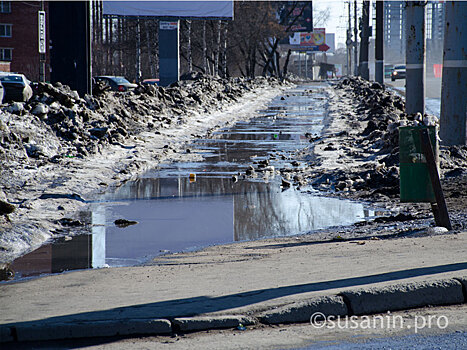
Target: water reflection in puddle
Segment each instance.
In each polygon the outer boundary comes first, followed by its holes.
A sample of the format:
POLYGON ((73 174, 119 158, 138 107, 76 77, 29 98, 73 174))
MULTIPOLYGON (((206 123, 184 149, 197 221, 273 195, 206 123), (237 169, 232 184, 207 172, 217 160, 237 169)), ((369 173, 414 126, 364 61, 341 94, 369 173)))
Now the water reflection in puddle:
MULTIPOLYGON (((272 178, 267 181, 247 180, 232 181, 232 175, 244 170, 253 159, 262 159, 278 150, 285 152, 306 147, 310 144, 304 134, 320 134, 325 111, 323 96, 318 90, 311 96, 305 92, 310 86, 305 86, 289 94, 285 100, 275 99, 267 110, 250 122, 240 122, 228 129, 216 132, 211 139, 199 140, 190 148, 196 148, 205 155, 204 161, 197 163, 177 163, 150 172, 111 193, 106 194, 102 202, 93 204, 86 220, 89 224, 89 234, 56 241, 16 260, 11 266, 17 278, 44 273, 54 273, 66 270, 114 266, 128 266, 140 264, 161 253, 191 250, 210 245, 270 237, 301 234, 326 227, 351 224, 374 214, 359 203, 331 198, 317 197, 291 189, 282 191, 279 185, 281 178, 272 178), (122 228, 115 227, 114 221, 121 218, 138 221, 138 224, 122 228), (190 173, 196 174, 196 178, 189 178, 190 173)), ((271 163, 276 166, 285 166, 284 161, 279 157, 271 163)))

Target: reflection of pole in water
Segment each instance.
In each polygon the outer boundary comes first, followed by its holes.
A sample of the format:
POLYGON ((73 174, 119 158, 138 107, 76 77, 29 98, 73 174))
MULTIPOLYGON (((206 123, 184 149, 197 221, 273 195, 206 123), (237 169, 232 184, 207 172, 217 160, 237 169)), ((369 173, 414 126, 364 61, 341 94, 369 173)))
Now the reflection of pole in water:
POLYGON ((106 266, 105 257, 106 259, 105 234, 106 236, 105 217, 105 206, 96 206, 92 212, 92 251, 91 264, 93 268, 98 268, 106 266))

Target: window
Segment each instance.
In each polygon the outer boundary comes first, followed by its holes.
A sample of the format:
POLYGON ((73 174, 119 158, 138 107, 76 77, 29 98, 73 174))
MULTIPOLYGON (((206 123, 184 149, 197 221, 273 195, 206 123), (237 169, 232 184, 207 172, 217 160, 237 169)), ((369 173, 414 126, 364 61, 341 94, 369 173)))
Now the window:
POLYGON ((12 25, 10 24, 0 24, 0 37, 9 37, 13 36, 11 35, 12 29, 12 25))
POLYGON ((0 48, 0 61, 11 61, 12 59, 12 49, 10 48, 0 48))
POLYGON ((0 1, 0 13, 11 13, 11 1, 0 1))

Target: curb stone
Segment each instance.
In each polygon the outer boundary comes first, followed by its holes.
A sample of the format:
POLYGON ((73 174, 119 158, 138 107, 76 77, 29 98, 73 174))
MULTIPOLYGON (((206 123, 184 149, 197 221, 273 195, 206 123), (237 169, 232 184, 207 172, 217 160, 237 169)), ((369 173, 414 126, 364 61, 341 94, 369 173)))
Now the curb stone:
POLYGON ((324 316, 334 315, 335 316, 343 316, 348 314, 348 309, 344 301, 344 298, 340 296, 326 296, 322 297, 317 297, 302 302, 298 302, 291 304, 266 312, 259 316, 260 322, 268 324, 273 324, 303 322, 310 322, 310 317, 314 314, 318 312, 324 316))
POLYGON ((464 302, 467 302, 467 276, 465 276, 458 278, 453 278, 458 281, 462 284, 464 296, 464 302))
POLYGON ((26 325, 19 325, 15 327, 18 341, 56 340, 61 339, 92 337, 102 337, 123 335, 144 334, 170 334, 172 331, 171 324, 168 320, 160 319, 132 319, 128 320, 119 320, 90 322, 68 323, 49 323, 26 325))
POLYGON ((233 328, 237 327, 241 324, 246 326, 255 324, 254 319, 245 316, 237 315, 227 315, 225 316, 204 316, 184 318, 177 318, 172 321, 173 325, 183 332, 189 332, 206 330, 211 329, 229 328, 233 328))
POLYGON ((5 342, 10 342, 14 341, 14 338, 12 334, 11 329, 10 327, 0 326, 0 343, 5 342))
POLYGON ((407 309, 432 305, 443 305, 464 303, 464 297, 461 282, 454 279, 426 282, 414 282, 403 284, 399 284, 383 287, 376 287, 342 292, 339 295, 343 296, 346 301, 351 313, 358 315, 370 314, 407 309))

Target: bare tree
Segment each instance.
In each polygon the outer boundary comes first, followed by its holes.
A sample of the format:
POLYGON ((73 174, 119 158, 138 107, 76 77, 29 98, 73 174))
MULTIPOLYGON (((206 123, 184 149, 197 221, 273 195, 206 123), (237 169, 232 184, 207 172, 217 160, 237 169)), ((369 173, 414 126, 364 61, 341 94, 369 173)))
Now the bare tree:
MULTIPOLYGON (((287 3, 296 10, 283 12, 285 2, 259 1, 235 1, 235 19, 226 21, 212 20, 181 20, 180 33, 181 72, 198 70, 208 74, 225 76, 229 74, 253 77, 259 74, 283 77, 287 70, 290 52, 283 58, 280 51, 280 45, 291 33, 290 28, 304 11, 297 14, 296 9, 304 9, 309 2, 299 1, 287 3)), ((132 80, 138 81, 143 77, 158 77, 158 20, 150 17, 134 18, 130 17, 102 16, 102 0, 92 0, 93 39, 93 71, 96 75, 103 74, 123 75, 132 80)), ((316 25, 322 25, 329 17, 329 10, 314 14, 316 25)))

